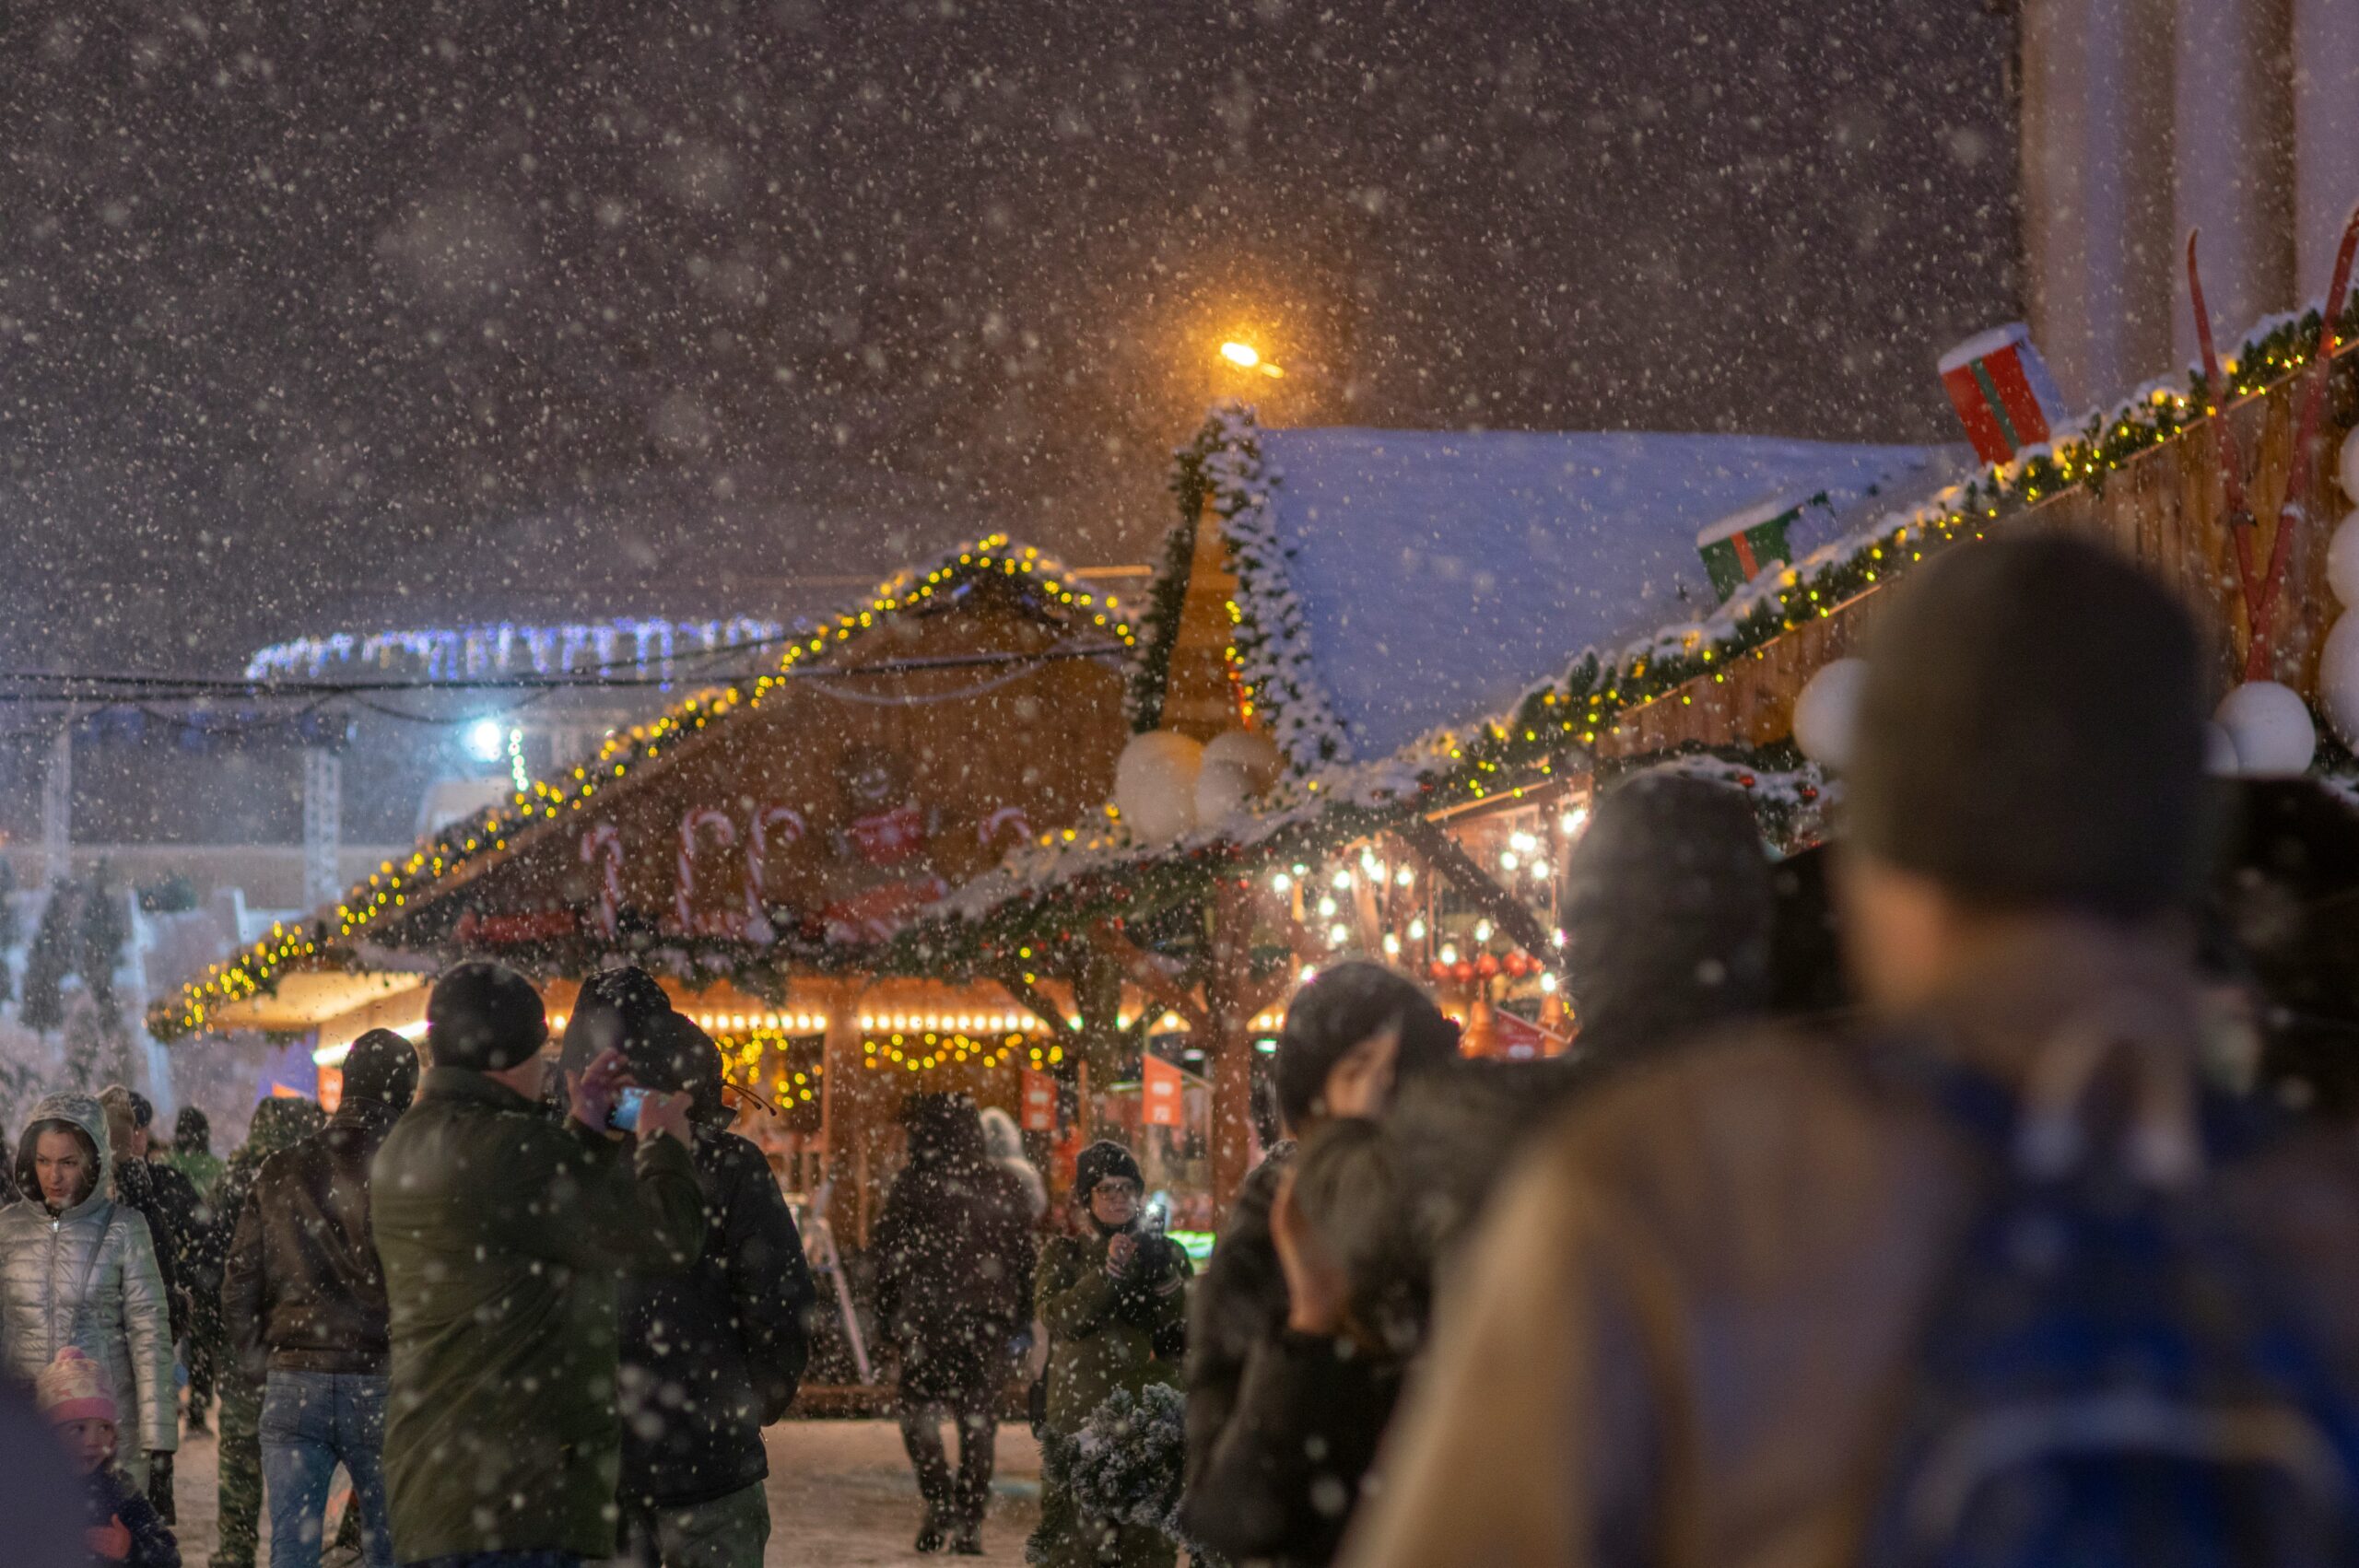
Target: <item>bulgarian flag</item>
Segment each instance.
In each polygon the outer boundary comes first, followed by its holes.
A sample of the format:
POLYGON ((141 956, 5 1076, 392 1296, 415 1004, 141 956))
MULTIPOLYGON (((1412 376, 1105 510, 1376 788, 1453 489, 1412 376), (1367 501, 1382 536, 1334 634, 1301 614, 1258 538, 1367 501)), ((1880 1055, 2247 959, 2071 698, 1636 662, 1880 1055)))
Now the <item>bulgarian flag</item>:
POLYGON ((1751 580, 1768 564, 1790 565, 1792 553, 1789 541, 1789 528, 1811 502, 1779 501, 1769 502, 1736 514, 1698 531, 1697 548, 1716 592, 1723 603, 1742 585, 1751 580))
POLYGON ((1986 462, 2002 462, 2025 447, 2047 443, 2067 415, 2060 396, 2024 323, 2015 322, 1979 334, 1949 350, 1939 361, 1941 379, 1979 458, 1986 462))

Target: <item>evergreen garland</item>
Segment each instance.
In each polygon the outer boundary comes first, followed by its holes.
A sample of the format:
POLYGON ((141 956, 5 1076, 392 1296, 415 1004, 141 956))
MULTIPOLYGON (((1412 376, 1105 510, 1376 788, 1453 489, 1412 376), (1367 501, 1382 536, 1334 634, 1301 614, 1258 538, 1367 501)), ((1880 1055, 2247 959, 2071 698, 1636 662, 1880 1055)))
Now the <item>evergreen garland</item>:
POLYGON ((1151 1528, 1176 1537, 1186 1452, 1185 1398, 1168 1384, 1149 1383, 1138 1394, 1118 1388, 1100 1404, 1068 1442, 1066 1474, 1076 1504, 1086 1516, 1126 1527, 1151 1528))
POLYGON ((1193 449, 1182 449, 1171 486, 1179 498, 1182 521, 1167 533, 1145 603, 1136 624, 1139 642, 1126 672, 1125 714, 1133 733, 1144 733, 1160 728, 1168 691, 1170 661, 1180 631, 1181 613, 1189 586, 1195 536, 1195 522, 1203 501, 1200 462, 1191 456, 1193 449))

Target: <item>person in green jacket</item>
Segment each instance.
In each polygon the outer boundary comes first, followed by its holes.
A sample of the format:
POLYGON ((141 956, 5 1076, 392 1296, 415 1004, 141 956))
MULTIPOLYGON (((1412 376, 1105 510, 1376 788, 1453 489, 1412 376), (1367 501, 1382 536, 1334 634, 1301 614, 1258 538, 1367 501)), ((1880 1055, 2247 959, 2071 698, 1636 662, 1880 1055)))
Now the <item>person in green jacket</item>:
POLYGON ((372 1166, 372 1227, 386 1281, 391 1319, 390 1402, 383 1452, 395 1555, 401 1563, 474 1568, 612 1557, 619 1463, 617 1273, 686 1268, 699 1253, 707 1223, 688 1147, 688 1094, 650 1093, 639 1106, 635 1155, 608 1126, 628 1080, 621 1053, 609 1050, 571 1079, 567 1119, 552 1120, 538 1097, 547 1024, 540 997, 522 977, 497 964, 470 961, 444 972, 428 997, 427 1047, 430 1064, 416 1103, 390 1132, 372 1166))
POLYGON ((1151 1382, 1177 1384, 1183 1347, 1187 1286, 1193 1267, 1178 1245, 1143 1225, 1144 1182, 1138 1164, 1121 1144, 1101 1140, 1078 1155, 1073 1194, 1084 1234, 1052 1237, 1044 1246, 1036 1275, 1035 1311, 1050 1333, 1047 1370, 1042 1513, 1027 1560, 1048 1568, 1169 1568, 1176 1559, 1177 1544, 1160 1530, 1094 1518, 1077 1504, 1065 1472, 1064 1448, 1101 1403, 1119 1388, 1137 1393, 1151 1382))

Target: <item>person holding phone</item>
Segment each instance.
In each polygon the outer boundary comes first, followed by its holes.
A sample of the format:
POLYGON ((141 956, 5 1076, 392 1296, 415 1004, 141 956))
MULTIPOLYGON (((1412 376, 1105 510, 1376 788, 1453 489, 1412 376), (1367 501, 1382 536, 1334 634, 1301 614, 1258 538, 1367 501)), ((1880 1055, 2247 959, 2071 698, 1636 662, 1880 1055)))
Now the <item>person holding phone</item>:
POLYGON ((651 1093, 639 1106, 635 1143, 609 1127, 630 1072, 621 1051, 605 1050, 570 1080, 566 1119, 552 1121, 539 1101, 547 1023, 540 996, 520 974, 481 960, 446 970, 428 996, 426 1072, 417 1102, 393 1128, 373 1164, 372 1223, 390 1304, 391 1389, 384 1457, 395 1552, 403 1564, 469 1568, 612 1558, 622 1438, 615 1395, 619 1375, 617 1280, 622 1271, 687 1268, 703 1246, 708 1221, 689 1149, 689 1095, 651 1093))
POLYGON ((1042 1249, 1036 1281, 1036 1309, 1050 1330, 1041 1517, 1027 1559, 1051 1568, 1094 1568, 1109 1561, 1129 1568, 1167 1568, 1176 1560, 1177 1543, 1158 1529, 1100 1519, 1081 1510, 1067 1478, 1070 1443, 1097 1409, 1117 1389, 1140 1390, 1152 1382, 1177 1382, 1179 1340, 1186 1317, 1186 1286, 1193 1269, 1185 1252, 1147 1219, 1142 1172, 1134 1157, 1120 1143, 1101 1140, 1079 1154, 1072 1197, 1084 1234, 1052 1237, 1042 1249))

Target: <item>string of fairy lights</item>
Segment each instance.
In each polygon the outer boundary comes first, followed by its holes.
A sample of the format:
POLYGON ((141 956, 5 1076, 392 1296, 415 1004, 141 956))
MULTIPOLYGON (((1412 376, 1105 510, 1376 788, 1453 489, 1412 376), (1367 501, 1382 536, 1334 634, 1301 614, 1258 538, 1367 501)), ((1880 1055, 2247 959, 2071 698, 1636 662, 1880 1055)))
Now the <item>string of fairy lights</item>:
POLYGON ((898 614, 918 609, 984 577, 1022 581, 1131 649, 1136 640, 1115 595, 1068 581, 1062 568, 1031 547, 1013 548, 1006 534, 993 533, 922 570, 914 568, 881 584, 865 607, 847 611, 786 646, 774 673, 688 697, 670 713, 610 737, 593 757, 554 780, 540 778, 516 790, 511 809, 450 827, 401 862, 388 860, 337 904, 332 932, 324 920, 304 930, 277 923, 248 950, 214 967, 151 1016, 149 1028, 162 1039, 201 1030, 222 1008, 261 994, 287 964, 319 955, 323 942, 362 937, 370 926, 406 908, 412 895, 484 855, 506 851, 511 836, 582 809, 604 789, 611 789, 639 765, 658 760, 667 749, 736 714, 759 707, 803 662, 843 645, 898 614))

